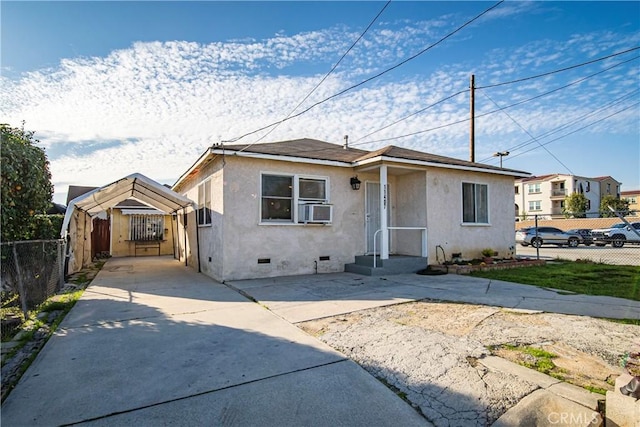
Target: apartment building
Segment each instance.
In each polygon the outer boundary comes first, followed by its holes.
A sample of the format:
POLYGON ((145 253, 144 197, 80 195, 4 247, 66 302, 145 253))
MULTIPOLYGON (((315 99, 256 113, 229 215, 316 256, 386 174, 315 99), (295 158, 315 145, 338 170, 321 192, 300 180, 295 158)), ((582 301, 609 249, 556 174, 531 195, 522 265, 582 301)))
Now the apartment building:
POLYGON ((604 196, 610 195, 617 198, 621 198, 621 193, 620 191, 621 183, 616 180, 610 176, 604 176, 600 177, 592 178, 600 182, 600 196, 601 200, 604 196))
POLYGON ((639 190, 623 191, 621 193, 621 199, 627 200, 629 203, 629 208, 631 212, 631 215, 636 216, 640 216, 640 188, 639 190))
POLYGON ((620 183, 609 177, 590 178, 565 174, 551 174, 519 179, 515 180, 515 217, 523 218, 538 215, 546 219, 564 218, 563 211, 565 198, 572 193, 583 193, 588 200, 587 213, 587 218, 595 218, 599 216, 599 207, 601 198, 603 194, 602 185, 606 185, 605 194, 616 194, 611 192, 615 190, 619 193, 620 183))

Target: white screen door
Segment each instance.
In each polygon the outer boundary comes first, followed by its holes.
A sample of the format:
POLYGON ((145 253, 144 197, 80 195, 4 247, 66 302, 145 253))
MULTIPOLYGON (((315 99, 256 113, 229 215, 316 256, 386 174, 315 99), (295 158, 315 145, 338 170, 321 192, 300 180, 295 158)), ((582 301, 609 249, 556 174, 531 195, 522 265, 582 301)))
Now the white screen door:
MULTIPOLYGON (((365 199, 366 208, 365 217, 367 254, 373 254, 374 250, 374 236, 377 230, 379 230, 381 226, 380 217, 380 184, 377 182, 366 182, 365 189, 365 199)), ((377 234, 376 253, 380 254, 380 233, 377 234)))

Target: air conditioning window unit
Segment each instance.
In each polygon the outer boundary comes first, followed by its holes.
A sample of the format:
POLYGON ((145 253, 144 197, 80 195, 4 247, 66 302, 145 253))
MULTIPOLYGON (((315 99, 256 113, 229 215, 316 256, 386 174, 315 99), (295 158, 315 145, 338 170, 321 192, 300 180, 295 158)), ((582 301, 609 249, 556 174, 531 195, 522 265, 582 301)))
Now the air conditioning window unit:
POLYGON ((333 206, 326 204, 303 204, 299 206, 299 216, 298 221, 304 223, 332 223, 332 210, 333 206))

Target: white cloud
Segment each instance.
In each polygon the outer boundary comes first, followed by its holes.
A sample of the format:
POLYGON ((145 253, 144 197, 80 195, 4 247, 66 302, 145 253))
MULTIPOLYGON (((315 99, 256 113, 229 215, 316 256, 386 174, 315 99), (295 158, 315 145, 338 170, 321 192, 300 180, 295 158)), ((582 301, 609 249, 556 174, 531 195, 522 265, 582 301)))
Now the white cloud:
MULTIPOLYGON (((292 110, 355 39, 357 33, 338 27, 288 36, 281 34, 264 41, 248 40, 202 44, 187 42, 139 42, 103 57, 64 59, 56 69, 31 72, 17 81, 2 80, 0 107, 4 120, 16 126, 23 120, 54 156, 50 156, 54 184, 100 185, 136 171, 164 182, 173 182, 211 144, 238 136, 283 118, 292 110), (314 70, 303 74, 288 69, 305 66, 314 70)), ((468 118, 468 95, 461 95, 369 137, 361 137, 467 87, 470 72, 476 72, 487 85, 557 68, 559 63, 580 63, 578 52, 567 51, 566 45, 580 43, 590 56, 606 54, 621 45, 611 33, 605 36, 606 47, 597 45, 599 34, 575 36, 568 40, 539 40, 511 50, 492 49, 471 69, 467 63, 431 63, 426 71, 394 82, 389 75, 321 105, 302 116, 281 124, 264 141, 309 137, 340 143, 347 133, 355 144, 429 130, 468 118)), ((344 89, 399 60, 397 56, 413 54, 425 45, 417 41, 446 27, 442 19, 392 29, 381 25, 297 111, 344 89)), ((638 82, 637 68, 590 80, 588 92, 581 88, 568 89, 509 111, 510 115, 531 133, 543 133, 589 111, 611 98, 610 93, 624 94, 638 82)), ((461 158, 467 158, 468 122, 408 137, 362 146, 369 149, 394 144, 461 158)), ((483 139, 482 152, 491 152, 529 138, 509 117, 499 113, 479 119, 478 137, 483 139)), ((566 83, 565 79, 547 78, 486 91, 500 106, 512 104, 566 83)), ((633 115, 637 108, 609 120, 616 128, 633 130, 633 115)), ((495 111, 497 105, 478 95, 477 112, 495 111)), ((255 142, 265 131, 245 138, 238 143, 255 142)), ((435 52, 424 61, 428 63, 439 54, 435 52)))

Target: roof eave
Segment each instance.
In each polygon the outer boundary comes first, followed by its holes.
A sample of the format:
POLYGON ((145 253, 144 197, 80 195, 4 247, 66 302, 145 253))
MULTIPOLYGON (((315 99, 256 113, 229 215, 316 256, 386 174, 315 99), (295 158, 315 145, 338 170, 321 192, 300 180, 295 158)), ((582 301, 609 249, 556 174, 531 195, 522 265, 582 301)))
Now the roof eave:
POLYGON ((326 160, 284 155, 279 155, 259 153, 243 151, 233 151, 218 149, 214 149, 210 151, 214 154, 218 154, 228 156, 232 156, 252 158, 268 160, 274 160, 301 163, 324 165, 350 168, 353 167, 353 162, 349 161, 326 160))
POLYGON ((421 166, 435 167, 440 168, 459 170, 488 173, 518 177, 529 177, 532 175, 527 172, 508 169, 488 169, 480 167, 467 166, 451 164, 445 164, 441 163, 406 159, 384 156, 379 156, 360 161, 353 162, 353 166, 363 166, 378 162, 391 162, 421 166))
POLYGON ((201 165, 214 151, 210 146, 195 162, 194 162, 192 166, 187 169, 170 188, 175 191, 175 188, 190 176, 194 171, 198 169, 201 165))

